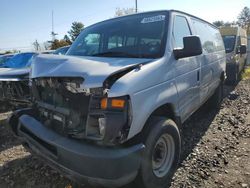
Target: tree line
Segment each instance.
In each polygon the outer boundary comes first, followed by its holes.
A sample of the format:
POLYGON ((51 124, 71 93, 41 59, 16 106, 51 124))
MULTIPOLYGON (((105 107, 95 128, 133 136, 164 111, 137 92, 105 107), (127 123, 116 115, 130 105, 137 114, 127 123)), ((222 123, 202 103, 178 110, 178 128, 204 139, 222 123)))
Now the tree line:
MULTIPOLYGON (((73 22, 71 27, 70 31, 68 31, 69 36, 66 34, 63 39, 59 40, 57 39, 52 42, 51 47, 52 50, 64 46, 71 45, 72 43, 77 37, 84 28, 84 24, 80 22, 73 22)), ((217 27, 226 26, 230 26, 237 25, 247 30, 248 35, 250 35, 250 8, 248 7, 244 7, 240 13, 237 19, 237 21, 229 22, 225 22, 221 20, 213 22, 213 24, 217 26, 217 27)), ((115 17, 117 17, 135 13, 135 9, 133 8, 116 8, 116 10, 114 16, 115 17)))
MULTIPOLYGON (((73 22, 69 31, 64 36, 62 39, 56 39, 52 41, 44 43, 45 49, 49 50, 49 49, 53 50, 64 46, 71 45, 75 40, 80 33, 84 28, 84 24, 81 22, 73 22)), ((212 23, 218 27, 227 26, 232 26, 237 25, 247 30, 248 35, 250 35, 250 8, 248 7, 244 7, 240 13, 236 21, 230 22, 225 22, 221 20, 219 20, 212 23)), ((117 17, 135 13, 135 9, 133 8, 116 8, 115 12, 114 17, 117 17)), ((33 44, 36 50, 39 51, 40 44, 36 41, 33 44)))
POLYGON ((240 13, 239 14, 237 21, 230 22, 226 22, 222 21, 223 20, 213 22, 213 24, 217 26, 218 27, 226 26, 230 26, 237 25, 247 30, 248 35, 250 35, 250 8, 248 7, 244 7, 240 13))
POLYGON ((84 24, 80 22, 73 22, 71 28, 68 32, 68 36, 66 33, 63 38, 63 39, 60 40, 56 39, 55 40, 51 42, 51 46, 50 49, 53 50, 54 50, 61 47, 71 45, 75 40, 80 33, 84 28, 84 24))
MULTIPOLYGON (((84 24, 80 22, 73 22, 71 26, 71 28, 68 32, 68 36, 67 34, 61 39, 60 40, 56 39, 53 41, 51 41, 51 44, 50 49, 53 50, 54 50, 61 47, 71 45, 75 40, 80 33, 84 28, 84 24)), ((135 9, 133 8, 116 8, 116 10, 114 16, 115 17, 117 17, 131 14, 135 13, 135 9)), ((33 44, 35 47, 36 49, 35 43, 33 44)))

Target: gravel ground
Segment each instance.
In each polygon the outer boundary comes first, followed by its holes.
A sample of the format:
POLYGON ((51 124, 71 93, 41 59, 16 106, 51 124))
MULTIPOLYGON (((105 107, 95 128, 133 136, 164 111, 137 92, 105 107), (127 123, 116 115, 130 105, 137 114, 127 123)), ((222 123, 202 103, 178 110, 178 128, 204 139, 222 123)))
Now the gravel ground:
MULTIPOLYGON (((188 187, 236 187, 250 188, 250 94, 250 80, 240 81, 236 88, 227 86, 224 89, 225 97, 222 105, 220 111, 208 110, 206 105, 193 115, 184 125, 184 135, 183 152, 181 158, 181 163, 173 178, 171 188, 188 187)), ((11 134, 6 123, 6 119, 10 113, 0 113, 0 187, 10 187, 25 188, 36 187, 75 188, 80 186, 67 179, 55 171, 39 160, 29 154, 11 134)), ((126 187, 133 187, 132 184, 126 187)), ((93 187, 85 186, 84 187, 92 188, 93 187)))

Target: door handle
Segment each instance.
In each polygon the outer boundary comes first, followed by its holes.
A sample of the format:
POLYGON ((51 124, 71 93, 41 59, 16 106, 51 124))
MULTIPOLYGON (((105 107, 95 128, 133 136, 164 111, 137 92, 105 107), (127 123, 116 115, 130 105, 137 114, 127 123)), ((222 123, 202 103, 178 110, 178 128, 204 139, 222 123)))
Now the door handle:
POLYGON ((200 71, 198 69, 197 74, 197 81, 200 81, 200 71))

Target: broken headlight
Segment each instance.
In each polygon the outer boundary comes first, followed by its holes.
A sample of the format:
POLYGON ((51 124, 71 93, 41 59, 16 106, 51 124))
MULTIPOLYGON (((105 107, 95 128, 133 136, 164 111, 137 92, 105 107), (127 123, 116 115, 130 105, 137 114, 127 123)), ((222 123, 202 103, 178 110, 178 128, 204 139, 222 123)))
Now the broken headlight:
POLYGON ((102 141, 104 143, 120 143, 127 138, 130 126, 131 119, 130 106, 130 101, 128 96, 122 96, 124 97, 110 98, 99 98, 99 109, 97 110, 90 111, 88 118, 86 131, 87 137, 91 137, 93 139, 102 141))

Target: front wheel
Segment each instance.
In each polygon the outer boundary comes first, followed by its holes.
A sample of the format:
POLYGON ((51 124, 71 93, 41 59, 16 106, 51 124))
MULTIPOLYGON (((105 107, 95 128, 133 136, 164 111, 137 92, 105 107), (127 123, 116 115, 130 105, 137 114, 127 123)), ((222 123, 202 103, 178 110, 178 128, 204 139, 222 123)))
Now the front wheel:
POLYGON ((147 137, 145 140, 145 149, 140 170, 139 175, 137 179, 137 183, 139 183, 138 187, 151 188, 164 188, 169 185, 176 169, 179 161, 181 148, 181 140, 179 131, 177 126, 174 121, 170 119, 162 118, 154 118, 148 123, 151 128, 147 137))

